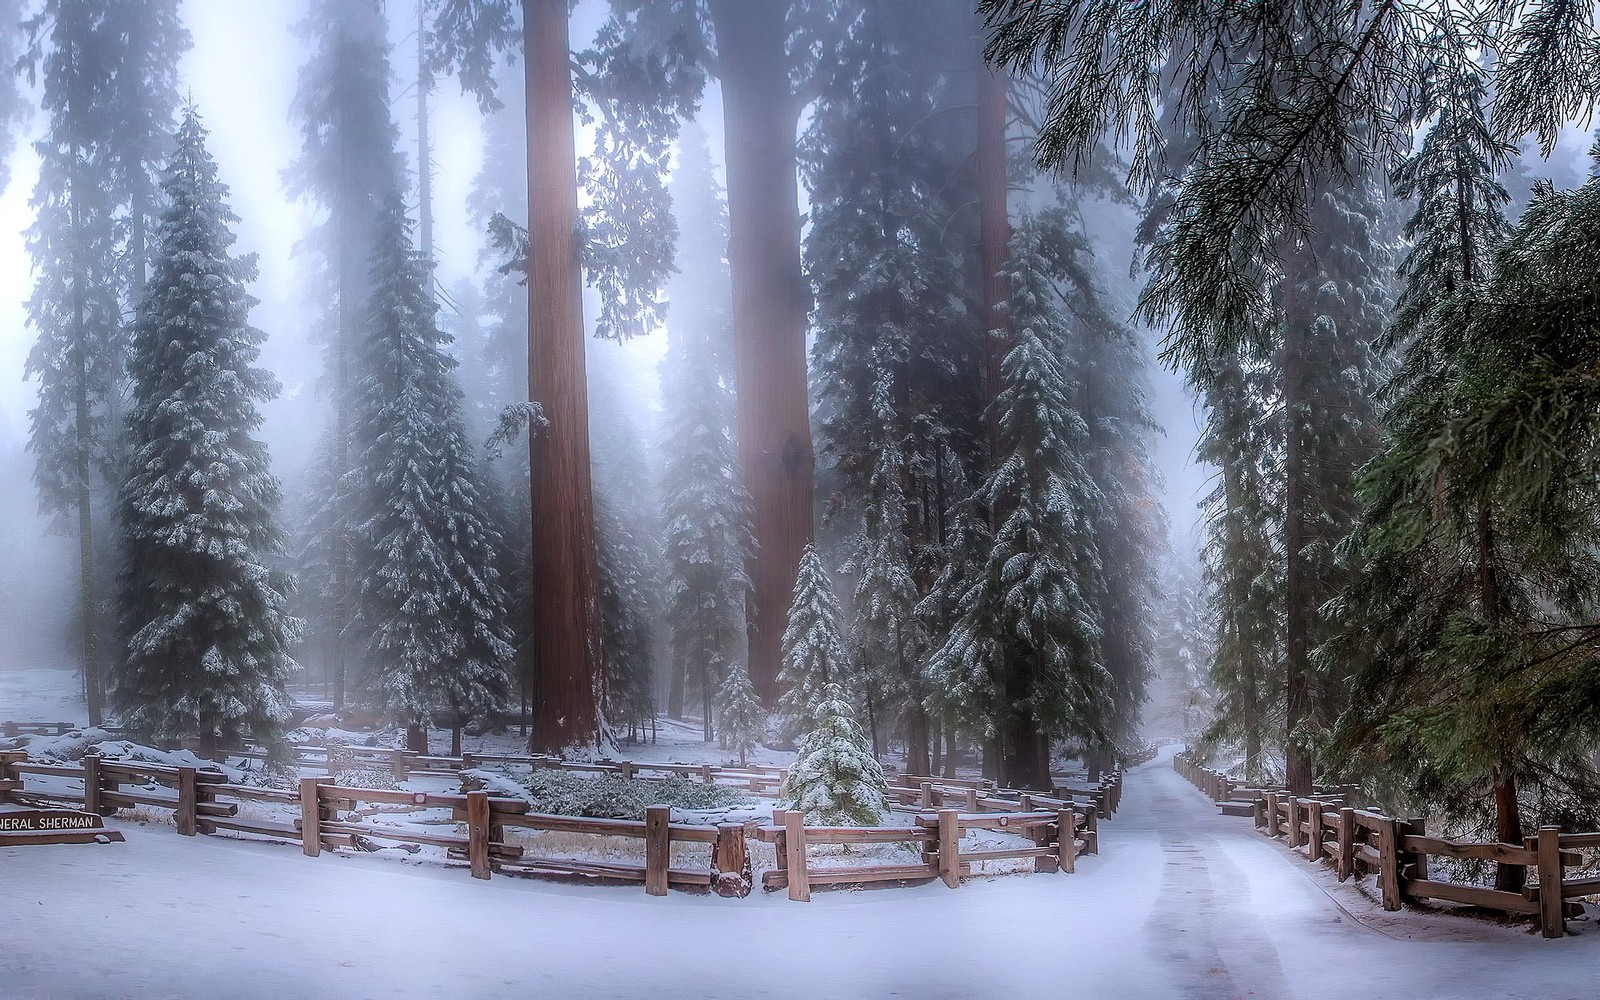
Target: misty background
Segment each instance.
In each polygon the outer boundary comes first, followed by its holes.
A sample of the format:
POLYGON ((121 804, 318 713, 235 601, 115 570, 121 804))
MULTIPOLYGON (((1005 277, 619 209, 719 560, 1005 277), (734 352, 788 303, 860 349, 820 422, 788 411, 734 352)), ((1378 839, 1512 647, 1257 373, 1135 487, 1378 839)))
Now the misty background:
MULTIPOLYGON (((181 15, 194 43, 181 62, 182 90, 195 99, 210 131, 210 146, 239 217, 237 252, 259 254, 260 276, 250 290, 260 301, 251 318, 267 335, 260 362, 282 382, 283 394, 263 406, 265 438, 288 499, 295 496, 328 414, 329 399, 319 384, 323 348, 312 332, 321 304, 308 298, 310 259, 295 250, 319 215, 316 206, 287 196, 283 172, 298 153, 301 139, 289 111, 306 51, 292 29, 306 14, 302 0, 186 0, 181 15)), ((6 485, 0 494, 0 667, 68 665, 76 576, 74 544, 37 515, 31 458, 25 447, 36 385, 21 378, 25 358, 36 336, 24 314, 33 274, 22 233, 34 220, 29 201, 39 167, 31 144, 43 129, 36 87, 29 96, 36 112, 11 153, 11 182, 0 194, 0 471, 6 485)), ((440 82, 430 101, 436 278, 440 290, 479 285, 495 271, 496 255, 468 212, 468 194, 483 161, 485 121, 473 99, 448 80, 440 82)), ((1172 370, 1154 361, 1161 335, 1144 328, 1156 416, 1165 432, 1154 441, 1175 558, 1186 563, 1197 558, 1197 504, 1211 471, 1193 460, 1200 417, 1192 394, 1172 370)), ((626 342, 588 341, 590 378, 617 387, 616 399, 647 442, 659 437, 659 364, 668 339, 661 331, 626 342)), ((1121 316, 1130 317, 1141 281, 1133 242, 1136 214, 1133 207, 1102 202, 1086 208, 1102 282, 1121 316)), ((391 103, 415 192, 417 168, 415 78, 415 5, 405 0, 387 4, 392 66, 391 103)), ((1588 173, 1588 122, 1570 127, 1550 160, 1524 155, 1526 174, 1552 179, 1558 187, 1575 186, 1588 173)), ((604 0, 583 0, 572 15, 573 47, 586 47, 608 11, 604 0)), ((720 159, 722 115, 717 81, 711 79, 697 121, 709 137, 713 158, 720 159)), ((591 145, 592 129, 578 122, 579 156, 591 145)), ((592 324, 599 305, 586 288, 585 318, 592 324)), ((460 372, 469 398, 474 395, 470 365, 460 372)), ((450 328, 449 304, 441 321, 450 328)))

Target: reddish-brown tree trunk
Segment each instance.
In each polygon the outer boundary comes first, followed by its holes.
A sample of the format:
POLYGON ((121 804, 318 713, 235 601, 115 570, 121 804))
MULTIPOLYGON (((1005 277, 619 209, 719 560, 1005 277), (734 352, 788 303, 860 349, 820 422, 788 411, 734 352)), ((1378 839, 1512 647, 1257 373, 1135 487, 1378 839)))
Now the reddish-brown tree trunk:
MULTIPOLYGON (((979 252, 980 278, 986 321, 984 344, 986 396, 991 403, 999 396, 1002 386, 1001 366, 1009 346, 1009 339, 1003 332, 1007 325, 1005 305, 1010 294, 1010 282, 1003 273, 1011 237, 1007 202, 1008 188, 1005 141, 1007 118, 1007 85, 1001 73, 983 64, 980 57, 978 75, 979 82, 977 154, 976 159, 979 192, 979 252)), ((998 451, 998 417, 991 406, 988 427, 991 452, 998 451)))
POLYGON ((594 530, 579 249, 576 236, 578 213, 567 0, 523 0, 529 211, 529 394, 542 408, 549 427, 530 438, 533 549, 532 574, 537 610, 533 643, 537 675, 531 750, 551 753, 598 742, 604 681, 594 530))
POLYGON ((730 232, 729 256, 733 295, 738 446, 745 484, 753 501, 756 548, 749 569, 754 591, 749 627, 749 669, 756 692, 769 708, 776 703, 781 643, 801 553, 813 537, 813 450, 809 417, 805 332, 808 298, 801 265, 796 152, 797 103, 790 87, 785 40, 785 15, 789 4, 780 0, 710 0, 709 9, 716 36, 723 87, 726 174, 730 232))
MULTIPOLYGON (((1515 777, 1510 771, 1497 771, 1493 776, 1493 786, 1496 809, 1497 839, 1502 843, 1512 844, 1520 847, 1523 843, 1523 829, 1515 777)), ((1495 888, 1500 891, 1521 893, 1524 885, 1527 870, 1523 865, 1501 863, 1496 866, 1495 888)))

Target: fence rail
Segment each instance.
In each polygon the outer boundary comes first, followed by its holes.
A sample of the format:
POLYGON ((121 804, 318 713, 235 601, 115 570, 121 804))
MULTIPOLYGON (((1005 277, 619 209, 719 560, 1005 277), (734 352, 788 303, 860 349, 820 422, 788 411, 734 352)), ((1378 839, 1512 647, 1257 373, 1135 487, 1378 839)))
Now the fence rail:
MULTIPOLYGON (((807 827, 799 813, 776 809, 772 825, 725 823, 712 827, 672 823, 667 805, 648 805, 643 820, 602 819, 532 813, 527 802, 478 791, 449 793, 363 788, 338 784, 334 775, 302 777, 292 790, 234 784, 221 769, 114 760, 89 751, 75 764, 35 762, 23 751, 0 751, 0 802, 76 807, 105 816, 134 807, 169 809, 180 836, 210 835, 226 831, 300 843, 304 854, 315 858, 324 850, 388 844, 441 846, 479 879, 493 874, 576 876, 643 883, 648 894, 663 895, 671 888, 708 890, 723 896, 748 896, 754 882, 747 836, 776 845, 777 868, 760 879, 767 891, 787 888, 791 899, 809 900, 810 886, 940 878, 953 888, 977 861, 1032 858, 1036 872, 1074 871, 1078 856, 1099 853, 1098 818, 1120 799, 1121 773, 1113 772, 1092 786, 1058 785, 1051 794, 997 789, 989 782, 910 775, 917 787, 890 790, 914 795, 929 811, 916 813, 913 826, 868 828, 807 827), (507 838, 507 829, 643 840, 643 863, 529 856, 528 845, 507 838), (810 868, 809 845, 891 843, 919 844, 923 858, 920 864, 810 868), (961 836, 971 829, 1008 830, 1031 840, 1029 845, 960 852, 961 836), (670 866, 673 843, 709 844, 711 864, 701 871, 670 866), (397 808, 409 813, 425 809, 449 810, 449 822, 378 822, 397 808), (251 815, 243 807, 252 803, 278 807, 277 820, 251 815), (59 778, 79 782, 81 789, 61 789, 59 778), (58 779, 43 789, 28 779, 58 779), (968 809, 948 808, 957 800, 968 809)), ((709 765, 663 765, 610 762, 573 768, 638 777, 652 771, 714 779, 729 772, 709 765)), ((392 767, 399 776, 437 771, 434 763, 464 758, 428 758, 380 748, 356 748, 371 753, 363 760, 392 767)), ((486 761, 490 755, 474 755, 464 760, 486 761)))
POLYGON ((1348 787, 1299 798, 1284 789, 1249 788, 1196 760, 1187 751, 1174 756, 1174 769, 1225 809, 1230 803, 1248 802, 1257 827, 1270 837, 1282 838, 1291 849, 1304 852, 1309 862, 1332 864, 1341 883, 1355 875, 1375 875, 1384 910, 1398 911, 1407 901, 1442 900, 1536 918, 1545 938, 1559 938, 1565 934, 1565 918, 1581 915, 1582 908, 1567 899, 1600 891, 1600 877, 1565 878, 1565 868, 1581 864, 1580 848, 1600 846, 1600 833, 1562 833, 1558 826, 1543 826, 1522 844, 1456 841, 1428 835, 1423 819, 1395 817, 1348 804, 1348 787), (1536 878, 1518 893, 1430 878, 1429 857, 1478 860, 1522 866, 1536 878))

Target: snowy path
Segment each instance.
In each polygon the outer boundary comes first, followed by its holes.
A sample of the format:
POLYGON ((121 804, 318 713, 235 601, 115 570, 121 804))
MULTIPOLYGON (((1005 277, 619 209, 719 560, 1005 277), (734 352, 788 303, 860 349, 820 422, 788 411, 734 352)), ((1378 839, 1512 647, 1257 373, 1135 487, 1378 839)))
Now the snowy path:
POLYGON ((1350 996, 1354 984, 1364 998, 1593 997, 1600 993, 1600 934, 1581 921, 1570 938, 1548 942, 1516 929, 1423 913, 1383 914, 1352 886, 1339 886, 1238 819, 1221 817, 1170 769, 1166 756, 1129 774, 1120 815, 1102 825, 1103 855, 1084 859, 1076 876, 1008 876, 945 887, 817 893, 810 904, 791 903, 780 893, 741 901, 689 896, 647 897, 638 888, 561 885, 502 878, 476 883, 463 873, 362 857, 304 858, 292 847, 180 838, 169 828, 121 824, 129 843, 104 847, 0 849, 0 996, 353 997, 379 996, 692 997, 1089 997, 1185 998, 1350 996))

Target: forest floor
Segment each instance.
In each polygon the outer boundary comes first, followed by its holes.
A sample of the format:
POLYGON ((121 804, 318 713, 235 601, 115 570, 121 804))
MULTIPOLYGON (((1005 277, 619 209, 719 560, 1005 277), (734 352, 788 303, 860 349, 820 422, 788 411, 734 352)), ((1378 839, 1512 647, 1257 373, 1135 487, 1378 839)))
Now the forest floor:
POLYGON ((1061 996, 1165 998, 1297 997, 1590 997, 1600 963, 1600 930, 1588 921, 1571 921, 1569 938, 1548 942, 1524 929, 1439 913, 1381 911, 1366 886, 1343 884, 1254 831, 1248 820, 1217 816, 1211 804, 1170 769, 1170 751, 1129 773, 1120 813, 1101 824, 1102 855, 1082 859, 1075 875, 1019 875, 973 879, 954 892, 938 884, 864 891, 818 891, 810 904, 792 903, 782 893, 732 900, 681 893, 649 898, 640 889, 540 882, 498 877, 485 884, 454 870, 344 854, 308 859, 289 847, 214 838, 180 838, 166 825, 109 821, 128 837, 124 845, 0 849, 0 996, 492 996, 513 993, 549 997, 912 997, 1061 996))

